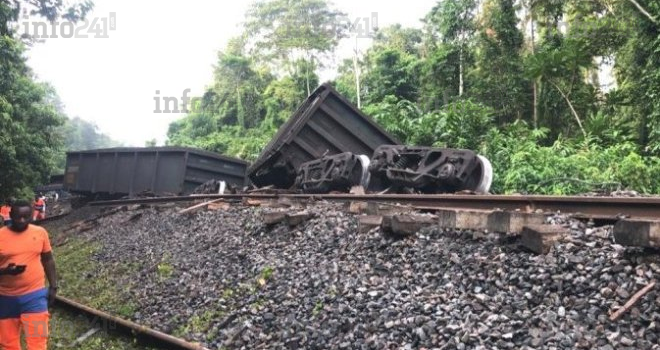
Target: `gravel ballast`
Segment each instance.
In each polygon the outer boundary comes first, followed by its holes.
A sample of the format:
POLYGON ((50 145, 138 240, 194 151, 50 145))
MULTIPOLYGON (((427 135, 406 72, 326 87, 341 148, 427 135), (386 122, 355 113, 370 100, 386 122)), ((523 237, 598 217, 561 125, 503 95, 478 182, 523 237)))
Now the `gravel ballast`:
POLYGON ((655 287, 617 321, 609 321, 610 314, 628 301, 631 296, 660 275, 658 252, 627 248, 612 244, 611 227, 596 228, 556 215, 547 220, 571 228, 570 241, 556 244, 548 255, 537 255, 524 249, 516 237, 428 228, 404 239, 389 236, 378 229, 359 234, 356 215, 346 213, 342 205, 322 203, 306 208, 313 217, 294 228, 282 223, 267 228, 263 221, 264 208, 233 206, 229 210, 201 211, 188 215, 178 215, 179 207, 146 207, 103 217, 96 228, 80 234, 76 239, 88 239, 102 247, 93 257, 101 274, 123 266, 114 282, 123 288, 123 296, 138 305, 131 320, 215 349, 541 349, 660 349, 660 294, 655 287))

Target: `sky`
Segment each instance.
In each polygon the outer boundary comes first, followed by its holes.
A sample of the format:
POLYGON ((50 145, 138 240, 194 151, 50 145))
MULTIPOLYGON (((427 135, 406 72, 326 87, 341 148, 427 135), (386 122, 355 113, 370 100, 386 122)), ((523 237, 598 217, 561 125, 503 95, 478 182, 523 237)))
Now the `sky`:
MULTIPOLYGON (((47 30, 50 37, 30 48, 27 54, 29 63, 40 81, 47 82, 54 86, 65 106, 65 112, 71 117, 80 117, 96 124, 100 131, 128 146, 144 146, 146 140, 156 139, 160 146, 164 143, 169 123, 185 115, 180 113, 155 113, 157 99, 162 103, 162 97, 181 97, 186 89, 190 90, 189 96, 199 96, 212 81, 218 51, 224 47, 230 38, 239 34, 250 1, 188 0, 184 2, 164 1, 95 0, 95 8, 88 16, 88 25, 76 24, 73 30, 88 37, 70 37, 69 26, 60 24, 47 30), (101 30, 106 22, 107 31, 101 30), (94 26, 97 31, 87 31, 94 26), (109 26, 114 21, 114 29, 109 26), (99 37, 105 32, 107 37, 99 37)), ((333 0, 334 6, 347 14, 350 21, 367 17, 369 23, 376 13, 379 28, 398 22, 405 26, 421 27, 420 19, 431 10, 437 0, 407 0, 404 7, 401 2, 387 2, 375 0, 333 0)), ((356 39, 343 41, 337 51, 339 57, 350 57, 356 39)), ((36 34, 35 24, 33 19, 21 19, 18 24, 22 31, 36 34)), ((369 38, 360 38, 357 45, 364 51, 370 43, 369 38)), ((332 70, 321 74, 322 79, 332 78, 332 70)))

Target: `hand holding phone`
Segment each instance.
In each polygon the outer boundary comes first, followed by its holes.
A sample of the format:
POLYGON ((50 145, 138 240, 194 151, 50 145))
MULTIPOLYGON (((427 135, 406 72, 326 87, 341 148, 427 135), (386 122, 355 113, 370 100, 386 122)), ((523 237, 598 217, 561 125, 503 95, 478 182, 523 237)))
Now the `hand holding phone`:
POLYGON ((16 276, 21 274, 25 271, 26 267, 26 265, 17 265, 12 263, 8 265, 6 269, 0 269, 0 275, 7 275, 16 276))

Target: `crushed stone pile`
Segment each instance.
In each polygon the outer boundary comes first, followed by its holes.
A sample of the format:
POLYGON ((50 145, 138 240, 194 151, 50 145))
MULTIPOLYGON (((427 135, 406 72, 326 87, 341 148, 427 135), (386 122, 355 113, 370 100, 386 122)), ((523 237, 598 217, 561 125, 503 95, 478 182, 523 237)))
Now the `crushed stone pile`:
POLYGON ((131 320, 168 333, 176 334, 210 348, 255 349, 660 349, 660 288, 654 288, 616 322, 608 317, 635 293, 660 275, 660 261, 656 252, 625 248, 612 243, 611 227, 594 228, 559 215, 547 218, 549 223, 561 224, 571 229, 571 240, 557 244, 548 255, 537 255, 521 248, 518 238, 491 234, 477 240, 471 231, 455 232, 431 227, 404 239, 389 236, 378 229, 358 234, 357 217, 337 204, 322 203, 306 208, 313 217, 294 228, 282 223, 269 227, 262 222, 266 208, 233 206, 226 210, 200 211, 190 215, 179 215, 177 207, 147 207, 103 217, 96 228, 80 234, 103 246, 94 257, 101 269, 113 269, 120 265, 133 266, 131 272, 116 275, 116 282, 138 306, 131 320))

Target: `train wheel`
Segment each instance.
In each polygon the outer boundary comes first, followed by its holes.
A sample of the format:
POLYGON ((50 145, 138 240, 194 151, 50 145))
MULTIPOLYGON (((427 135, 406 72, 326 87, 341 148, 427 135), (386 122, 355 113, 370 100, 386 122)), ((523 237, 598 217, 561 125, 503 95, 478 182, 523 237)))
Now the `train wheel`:
POLYGON ((473 191, 477 193, 484 194, 488 194, 492 184, 493 175, 493 171, 491 162, 486 158, 480 155, 477 155, 478 165, 468 181, 467 181, 464 189, 473 191))
POLYGON ((364 189, 366 191, 369 185, 370 179, 369 164, 370 166, 370 159, 368 156, 364 155, 359 155, 358 157, 361 165, 362 171, 361 175, 360 184, 364 189))

